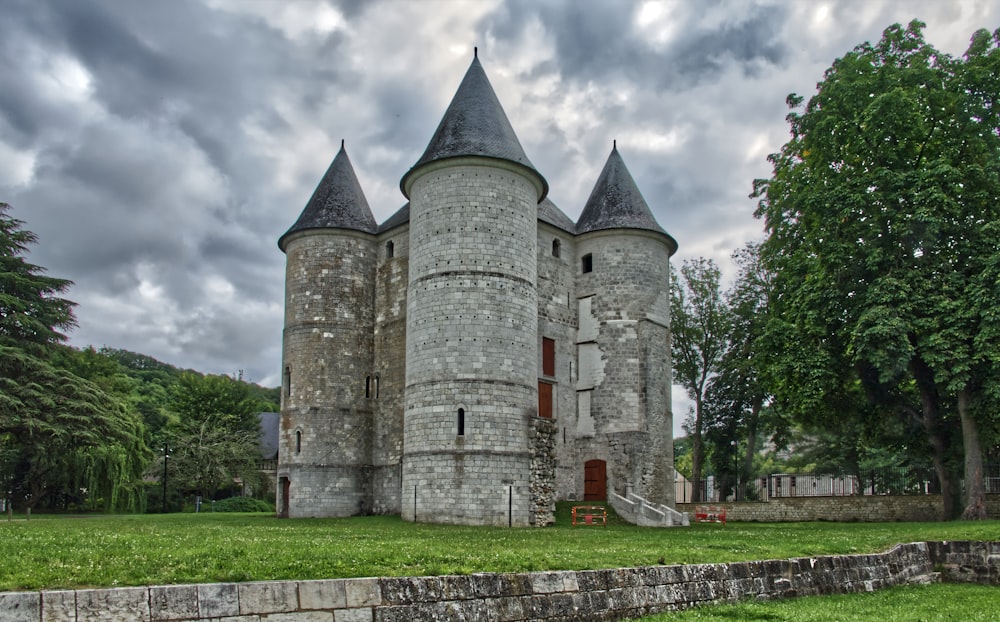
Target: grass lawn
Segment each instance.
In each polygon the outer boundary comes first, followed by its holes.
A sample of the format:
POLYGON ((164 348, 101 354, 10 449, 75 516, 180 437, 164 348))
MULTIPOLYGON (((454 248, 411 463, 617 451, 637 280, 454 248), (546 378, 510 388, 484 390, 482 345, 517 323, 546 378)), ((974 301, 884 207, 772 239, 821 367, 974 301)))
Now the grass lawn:
POLYGON ((896 543, 929 540, 996 540, 1000 535, 1000 521, 929 523, 844 524, 838 523, 758 523, 703 524, 685 528, 661 529, 640 528, 614 521, 607 527, 570 527, 567 505, 560 505, 556 526, 543 529, 518 529, 450 526, 405 523, 397 517, 279 520, 264 514, 199 514, 42 517, 0 523, 0 591, 135 585, 376 576, 427 575, 621 567, 659 564, 720 562, 884 551, 896 543))
POLYGON ((781 622, 868 622, 872 620, 882 620, 896 622, 985 622, 998 620, 997 602, 998 590, 995 586, 952 584, 937 584, 924 586, 903 586, 862 594, 810 597, 767 602, 749 602, 731 605, 717 605, 642 618, 642 622, 719 622, 735 620, 781 622))

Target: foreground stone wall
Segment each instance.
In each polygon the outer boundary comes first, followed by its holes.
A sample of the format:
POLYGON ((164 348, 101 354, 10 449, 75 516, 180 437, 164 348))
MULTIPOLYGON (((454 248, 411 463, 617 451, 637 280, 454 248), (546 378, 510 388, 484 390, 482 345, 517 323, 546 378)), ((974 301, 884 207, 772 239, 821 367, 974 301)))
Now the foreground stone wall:
MULTIPOLYGON (((922 495, 918 496, 861 496, 773 498, 766 502, 716 503, 709 504, 726 508, 727 520, 741 522, 793 522, 808 521, 857 522, 927 522, 941 520, 942 499, 939 495, 922 495)), ((987 510, 990 517, 1000 516, 1000 495, 987 495, 987 510)), ((697 503, 676 503, 676 510, 694 515, 697 503)))
POLYGON ((321 622, 400 622, 462 620, 509 622, 528 621, 606 621, 631 619, 650 614, 717 602, 871 591, 900 584, 944 579, 1000 585, 1000 542, 937 542, 900 545, 883 554, 819 557, 720 564, 678 565, 620 569, 430 577, 406 577, 159 586, 85 590, 0 593, 0 620, 7 622, 132 622, 136 621, 321 622))

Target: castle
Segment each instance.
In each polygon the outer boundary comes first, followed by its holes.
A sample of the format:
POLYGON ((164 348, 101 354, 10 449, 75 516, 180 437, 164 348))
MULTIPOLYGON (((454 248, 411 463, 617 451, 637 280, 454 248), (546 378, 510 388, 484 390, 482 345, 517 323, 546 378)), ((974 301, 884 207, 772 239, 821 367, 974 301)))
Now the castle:
POLYGON ((298 219, 277 243, 287 258, 277 502, 280 517, 308 517, 395 513, 410 521, 515 526, 551 524, 555 500, 603 500, 616 494, 673 507, 673 469, 668 264, 678 245, 656 222, 616 148, 612 151, 576 224, 546 198, 549 185, 526 156, 476 56, 425 151, 399 183, 408 203, 381 225, 375 221, 343 144, 298 219))

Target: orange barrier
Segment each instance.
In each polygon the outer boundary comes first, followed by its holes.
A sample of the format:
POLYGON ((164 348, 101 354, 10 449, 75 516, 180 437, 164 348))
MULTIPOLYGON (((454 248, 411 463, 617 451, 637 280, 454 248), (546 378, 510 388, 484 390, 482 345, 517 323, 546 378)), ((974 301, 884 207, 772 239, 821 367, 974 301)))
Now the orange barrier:
POLYGON ((710 522, 726 524, 726 508, 719 506, 703 506, 696 506, 695 517, 695 522, 710 522))
POLYGON ((572 525, 575 526, 579 523, 585 525, 600 524, 606 527, 607 523, 607 511, 605 506, 573 506, 572 511, 572 525))

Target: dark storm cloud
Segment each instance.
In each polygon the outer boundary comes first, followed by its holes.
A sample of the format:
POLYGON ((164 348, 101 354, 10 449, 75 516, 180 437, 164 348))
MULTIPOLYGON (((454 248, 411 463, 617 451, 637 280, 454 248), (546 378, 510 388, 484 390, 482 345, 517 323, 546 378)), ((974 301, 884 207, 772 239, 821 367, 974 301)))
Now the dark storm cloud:
POLYGON ((381 223, 404 203, 397 181, 420 156, 469 64, 474 44, 527 154, 550 183, 552 199, 570 216, 577 217, 615 140, 656 218, 681 244, 676 261, 705 254, 722 263, 732 250, 761 231, 748 196, 752 177, 768 174, 765 156, 786 141, 784 96, 791 90, 808 94, 831 61, 889 24, 918 16, 961 29, 962 51, 973 30, 996 22, 998 0, 974 4, 869 0, 864 3, 827 3, 681 0, 660 5, 594 1, 329 0, 177 0, 165 3, 118 0, 4 0, 0 20, 0 195, 41 239, 30 258, 56 276, 72 279, 80 327, 71 336, 75 345, 124 347, 202 371, 234 373, 242 367, 250 378, 278 383, 284 258, 274 242, 295 221, 343 139, 376 217, 381 223), (649 7, 664 9, 659 21, 643 22, 649 7))
POLYGON ((720 7, 720 2, 702 1, 691 14, 677 13, 676 38, 660 51, 636 36, 632 6, 619 3, 578 2, 573 0, 540 3, 529 0, 512 0, 483 20, 483 30, 501 40, 515 40, 522 36, 532 17, 536 17, 554 39, 558 66, 563 76, 574 80, 627 79, 654 83, 659 88, 681 88, 711 79, 731 63, 737 63, 753 71, 758 63, 780 64, 789 52, 779 38, 788 11, 782 7, 749 5, 731 20, 708 27, 699 26, 695 20, 700 13, 720 7))

